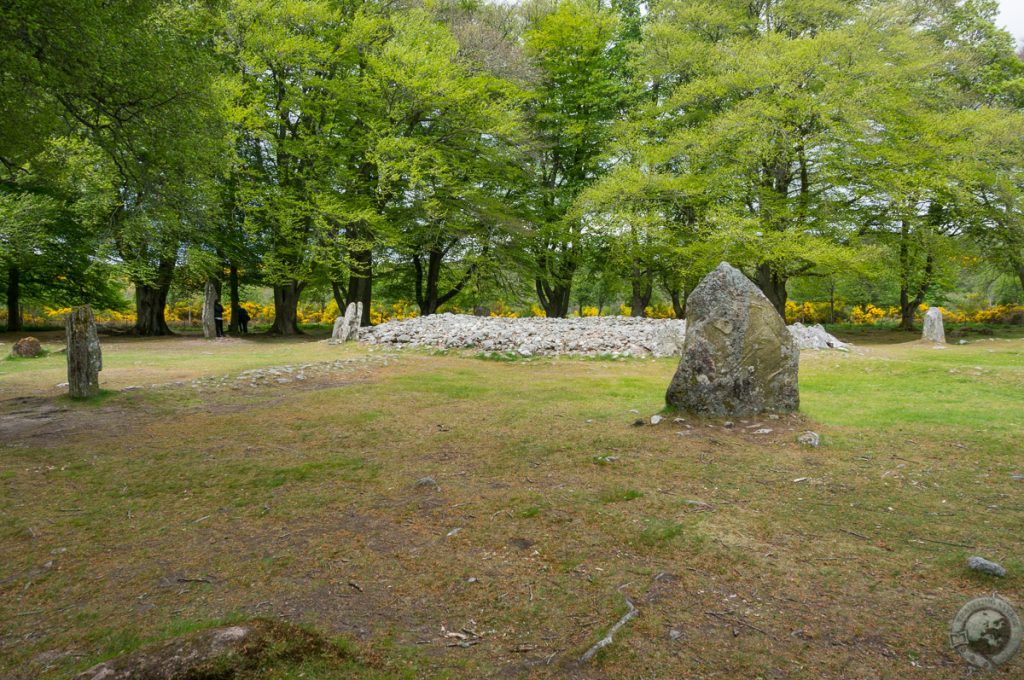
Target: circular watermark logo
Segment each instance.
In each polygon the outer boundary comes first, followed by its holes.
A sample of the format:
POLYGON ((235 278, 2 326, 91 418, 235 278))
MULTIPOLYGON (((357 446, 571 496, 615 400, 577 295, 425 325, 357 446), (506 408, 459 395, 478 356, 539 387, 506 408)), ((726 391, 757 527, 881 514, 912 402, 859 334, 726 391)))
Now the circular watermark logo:
POLYGON ((1024 629, 1017 614, 1008 602, 997 596, 992 596, 973 599, 962 607, 952 621, 950 632, 950 641, 953 648, 970 664, 979 668, 991 669, 1008 661, 1015 655, 1021 646, 1024 629))

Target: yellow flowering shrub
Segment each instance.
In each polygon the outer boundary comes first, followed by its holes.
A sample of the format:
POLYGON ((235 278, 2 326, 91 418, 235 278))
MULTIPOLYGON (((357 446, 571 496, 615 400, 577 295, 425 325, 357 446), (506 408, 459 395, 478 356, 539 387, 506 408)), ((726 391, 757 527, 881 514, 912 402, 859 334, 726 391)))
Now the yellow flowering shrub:
MULTIPOLYGON (((502 300, 499 300, 493 307, 490 316, 492 317, 515 318, 519 317, 518 313, 517 313, 502 300)), ((538 316, 535 313, 534 316, 538 316)))
POLYGON ((401 320, 418 317, 418 310, 410 301, 400 300, 388 306, 378 302, 371 303, 370 316, 370 321, 372 325, 376 325, 394 320, 401 320))
POLYGON ((668 304, 658 304, 651 306, 647 306, 644 311, 646 317, 656 319, 662 319, 675 318, 674 308, 668 304))

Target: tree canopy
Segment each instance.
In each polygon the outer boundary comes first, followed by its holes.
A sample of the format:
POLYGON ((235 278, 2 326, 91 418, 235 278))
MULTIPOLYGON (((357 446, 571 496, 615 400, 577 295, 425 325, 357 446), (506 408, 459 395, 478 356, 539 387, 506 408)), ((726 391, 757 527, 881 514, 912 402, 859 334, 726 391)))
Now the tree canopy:
POLYGON ((638 316, 659 297, 681 316, 687 291, 723 258, 741 268, 782 313, 794 285, 845 278, 889 282, 908 327, 918 306, 955 280, 965 252, 1024 284, 1024 65, 1010 36, 996 27, 994 0, 652 0, 524 0, 518 4, 439 0, 396 3, 347 0, 134 0, 123 2, 13 0, 0 9, 0 265, 6 276, 8 327, 18 329, 24 302, 62 306, 88 300, 101 307, 123 306, 122 291, 132 291, 139 334, 166 334, 165 309, 173 287, 197 291, 208 281, 228 284, 232 310, 240 303, 239 285, 264 286, 273 292, 275 334, 299 333, 297 309, 304 294, 324 290, 340 307, 361 300, 367 324, 373 297, 414 302, 421 314, 531 298, 548 317, 622 301, 638 316))

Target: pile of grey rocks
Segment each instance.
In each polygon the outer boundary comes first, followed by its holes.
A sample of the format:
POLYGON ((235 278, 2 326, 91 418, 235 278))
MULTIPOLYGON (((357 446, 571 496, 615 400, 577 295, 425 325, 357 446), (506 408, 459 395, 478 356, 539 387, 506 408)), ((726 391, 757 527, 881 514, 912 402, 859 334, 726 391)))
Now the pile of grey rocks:
POLYGON ((851 345, 841 341, 827 332, 822 325, 818 324, 807 326, 797 322, 787 327, 794 338, 800 350, 822 350, 831 349, 843 351, 849 351, 851 345))
MULTIPOLYGON (((509 318, 462 315, 446 313, 389 322, 373 327, 362 329, 360 339, 373 344, 446 349, 475 349, 488 353, 506 353, 527 357, 535 355, 563 355, 633 357, 659 357, 678 356, 682 350, 686 328, 685 320, 636 318, 617 316, 573 318, 566 319, 537 317, 509 318)), ((819 349, 827 348, 840 349, 848 347, 819 327, 807 328, 794 336, 800 348, 819 349)))

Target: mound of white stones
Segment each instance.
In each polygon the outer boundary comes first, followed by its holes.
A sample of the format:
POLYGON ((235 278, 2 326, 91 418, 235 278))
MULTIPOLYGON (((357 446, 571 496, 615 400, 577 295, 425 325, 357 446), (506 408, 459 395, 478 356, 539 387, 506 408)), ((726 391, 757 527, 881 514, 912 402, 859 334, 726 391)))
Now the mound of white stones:
POLYGON ((798 322, 788 326, 790 333, 794 338, 800 350, 812 349, 817 350, 833 349, 843 351, 848 351, 852 345, 842 342, 830 334, 819 324, 808 327, 798 322))
MULTIPOLYGON (((509 318, 446 314, 428 316, 390 322, 361 330, 361 339, 373 344, 450 349, 473 348, 490 353, 510 353, 525 357, 536 355, 602 355, 638 357, 647 356, 663 357, 680 355, 687 323, 683 320, 638 318, 615 316, 560 319, 539 317, 509 318)), ((800 347, 805 349, 803 337, 816 348, 840 348, 846 346, 822 330, 827 339, 823 340, 816 330, 802 327, 800 334, 793 332, 800 347)))

